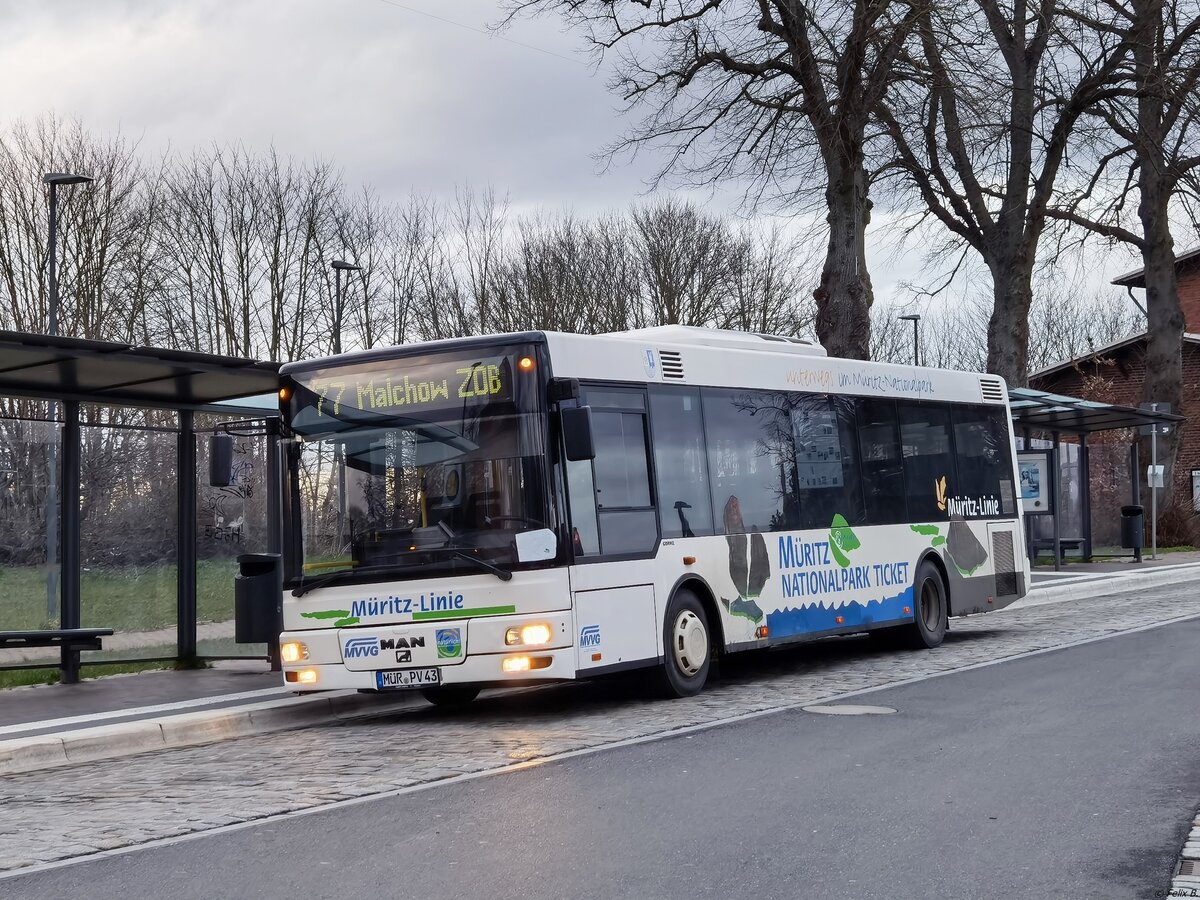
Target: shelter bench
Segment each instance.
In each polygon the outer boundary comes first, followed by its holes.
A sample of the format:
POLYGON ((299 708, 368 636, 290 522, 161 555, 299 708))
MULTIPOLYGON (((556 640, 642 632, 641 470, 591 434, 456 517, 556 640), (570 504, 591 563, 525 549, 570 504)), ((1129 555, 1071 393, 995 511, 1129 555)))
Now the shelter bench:
POLYGON ((79 657, 82 650, 102 650, 101 639, 114 633, 112 628, 77 628, 28 631, 0 631, 0 649, 8 649, 32 647, 59 647, 61 651, 61 660, 59 666, 63 673, 63 683, 73 684, 79 682, 80 661, 79 657))
MULTIPOLYGON (((1084 545, 1084 538, 1064 538, 1059 538, 1060 561, 1064 562, 1067 550, 1078 550, 1084 545)), ((1030 542, 1032 549, 1032 556, 1031 561, 1035 560, 1040 551, 1047 550, 1054 554, 1054 539, 1034 539, 1030 542)))

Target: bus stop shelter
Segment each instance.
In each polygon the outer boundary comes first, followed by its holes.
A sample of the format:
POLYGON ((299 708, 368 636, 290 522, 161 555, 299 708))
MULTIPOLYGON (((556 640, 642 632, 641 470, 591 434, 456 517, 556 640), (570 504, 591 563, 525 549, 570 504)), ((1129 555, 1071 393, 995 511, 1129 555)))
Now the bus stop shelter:
MULTIPOLYGON (((1035 527, 1028 516, 1026 530, 1035 554, 1037 545, 1047 541, 1054 555, 1055 570, 1060 569, 1065 545, 1077 547, 1085 560, 1093 559, 1094 549, 1092 518, 1092 475, 1090 439, 1101 433, 1128 432, 1150 427, 1176 426, 1185 420, 1182 416, 1122 406, 1023 388, 1014 388, 1009 391, 1011 412, 1021 449, 1030 449, 1038 434, 1051 451, 1053 475, 1057 481, 1064 469, 1064 450, 1073 443, 1072 454, 1078 470, 1079 534, 1064 533, 1061 501, 1051 517, 1051 534, 1046 538, 1033 537, 1035 527)), ((1140 505, 1140 483, 1139 442, 1135 437, 1128 447, 1128 469, 1130 485, 1130 505, 1140 505)))
MULTIPOLYGON (((227 417, 267 418, 271 415, 262 402, 252 403, 245 398, 276 394, 278 364, 203 353, 145 348, 125 344, 0 330, 0 402, 8 405, 4 412, 12 420, 14 407, 50 409, 41 424, 50 425, 55 436, 49 452, 49 488, 46 492, 47 570, 51 572, 60 558, 57 630, 81 628, 81 561, 80 528, 83 479, 81 444, 81 405, 170 411, 174 416, 175 495, 148 498, 158 505, 174 502, 175 542, 176 658, 185 662, 197 659, 197 414, 209 413, 227 417), (22 401, 48 401, 47 407, 22 401)), ((279 550, 277 492, 267 491, 268 513, 268 550, 279 550)), ((278 467, 277 431, 268 427, 266 469, 278 467)), ((78 679, 78 651, 69 659, 64 648, 62 663, 66 682, 78 679)), ((10 483, 0 480, 0 489, 15 483, 22 473, 9 472, 10 483)), ((5 586, 0 580, 0 612, 6 602, 5 586)), ((266 483, 274 483, 272 471, 267 472, 266 483)), ((51 622, 41 626, 49 634, 51 622)))

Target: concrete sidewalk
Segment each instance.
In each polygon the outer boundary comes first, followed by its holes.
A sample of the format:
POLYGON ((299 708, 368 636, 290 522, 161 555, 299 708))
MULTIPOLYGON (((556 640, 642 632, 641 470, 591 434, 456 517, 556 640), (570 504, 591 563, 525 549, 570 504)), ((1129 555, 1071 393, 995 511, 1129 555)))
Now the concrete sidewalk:
MULTIPOLYGON (((297 696, 284 687, 279 673, 270 672, 265 662, 248 660, 203 670, 150 672, 85 680, 79 685, 41 685, 0 691, 0 775, 127 755, 171 747, 181 747, 385 713, 426 703, 418 693, 362 694, 347 690, 297 696)), ((1199 552, 1170 554, 1139 566, 1128 561, 1071 564, 1064 572, 1034 570, 1032 592, 1012 609, 1113 595, 1195 580, 1200 587, 1200 556, 1199 552)))

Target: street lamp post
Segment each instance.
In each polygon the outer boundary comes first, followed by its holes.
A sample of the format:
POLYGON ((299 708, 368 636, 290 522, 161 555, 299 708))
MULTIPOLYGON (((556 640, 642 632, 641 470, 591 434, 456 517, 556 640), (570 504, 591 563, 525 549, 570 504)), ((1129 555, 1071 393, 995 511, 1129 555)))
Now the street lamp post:
MULTIPOLYGON (((333 352, 339 355, 342 351, 343 299, 341 281, 341 272, 359 271, 361 267, 336 258, 331 263, 335 279, 335 299, 333 345, 333 352)), ((335 453, 335 464, 338 474, 338 504, 337 531, 339 546, 343 541, 347 507, 345 465, 342 445, 338 444, 335 453)))
POLYGON ((901 320, 912 321, 914 334, 914 343, 913 356, 914 366, 920 366, 919 345, 919 322, 921 318, 921 314, 907 314, 897 317, 901 320))
MULTIPOLYGON (((46 173, 42 180, 49 188, 49 229, 47 269, 49 296, 48 321, 48 334, 55 337, 58 333, 59 304, 57 272, 57 187, 91 182, 92 177, 68 173, 46 173)), ((57 443, 51 439, 49 446, 49 471, 47 503, 47 617, 52 620, 57 612, 57 598, 58 514, 57 443)))
POLYGON ((333 350, 335 354, 340 354, 342 350, 342 343, 341 336, 343 320, 343 306, 341 280, 341 272, 359 271, 361 267, 342 260, 332 260, 331 265, 334 271, 335 283, 335 316, 333 340, 334 341, 333 350))

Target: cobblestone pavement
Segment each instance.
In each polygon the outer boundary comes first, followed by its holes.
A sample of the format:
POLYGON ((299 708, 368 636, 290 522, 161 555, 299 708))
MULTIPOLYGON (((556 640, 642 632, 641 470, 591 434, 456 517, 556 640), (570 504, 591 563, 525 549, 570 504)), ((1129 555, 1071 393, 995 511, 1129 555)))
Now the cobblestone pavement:
POLYGON ((839 639, 725 661, 722 676, 697 698, 672 701, 643 701, 638 678, 564 686, 547 690, 498 693, 454 714, 428 707, 376 718, 13 776, 0 780, 0 871, 181 835, 562 753, 713 722, 748 713, 832 699, 839 695, 1200 614, 1200 591, 1190 584, 1150 590, 1135 598, 1097 598, 1001 612, 954 622, 945 644, 934 651, 883 651, 865 638, 839 639))

